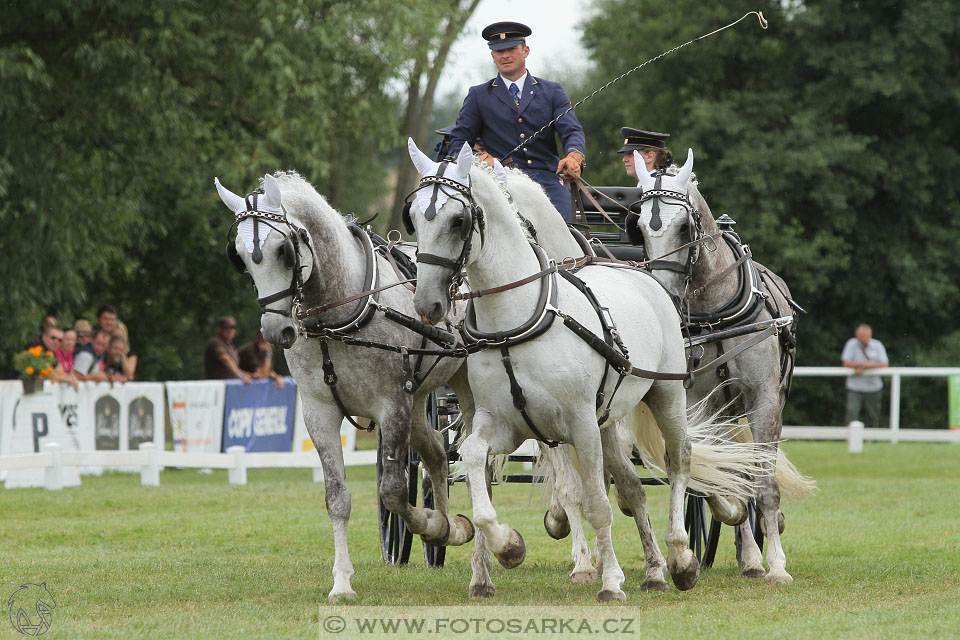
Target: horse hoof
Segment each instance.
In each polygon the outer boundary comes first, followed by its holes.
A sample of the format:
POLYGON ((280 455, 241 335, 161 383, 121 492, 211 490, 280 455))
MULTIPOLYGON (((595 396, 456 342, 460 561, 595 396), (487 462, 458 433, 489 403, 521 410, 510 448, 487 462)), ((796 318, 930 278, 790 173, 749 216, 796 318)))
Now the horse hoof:
POLYGON ((500 553, 495 555, 500 564, 506 569, 511 569, 521 565, 525 558, 525 543, 521 534, 512 528, 510 538, 504 550, 500 553))
POLYGON ((496 587, 492 584, 487 584, 483 585, 470 585, 470 598, 489 598, 494 596, 496 592, 496 587))
POLYGON ((442 523, 442 528, 440 532, 433 536, 421 535, 421 540, 425 543, 440 547, 444 547, 447 546, 450 539, 451 529, 451 523, 449 519, 446 515, 438 513, 439 516, 442 523))
POLYGON ((743 570, 741 575, 746 578, 755 579, 762 578, 766 575, 762 568, 749 568, 743 570))
POLYGON ((641 592, 669 592, 669 585, 663 580, 645 580, 641 585, 641 592))
POLYGON ((570 576, 572 584, 587 584, 595 582, 599 578, 599 574, 595 569, 591 568, 586 570, 572 572, 570 576))
POLYGON ((765 580, 766 584, 779 585, 787 585, 793 583, 793 578, 785 571, 780 572, 782 573, 775 574, 771 572, 766 575, 765 580))
POLYGON ((465 531, 464 535, 456 537, 456 542, 449 542, 447 546, 459 546, 468 543, 474 539, 475 535, 475 528, 471 520, 467 517, 461 514, 457 514, 450 529, 458 532, 465 531))
POLYGON ((328 596, 328 600, 332 603, 342 600, 352 600, 357 598, 357 594, 353 590, 335 593, 331 592, 328 596))
POLYGON ((610 590, 604 589, 597 593, 597 600, 600 602, 622 602, 626 600, 626 594, 621 590, 610 590))
POLYGON ((685 591, 694 587, 698 581, 700 568, 699 561, 694 557, 690 565, 686 570, 677 572, 671 571, 671 576, 676 587, 681 591, 685 591))
POLYGON ((548 509, 544 516, 544 527, 549 536, 556 540, 561 540, 568 536, 571 531, 569 521, 565 519, 560 519, 554 518, 548 509))

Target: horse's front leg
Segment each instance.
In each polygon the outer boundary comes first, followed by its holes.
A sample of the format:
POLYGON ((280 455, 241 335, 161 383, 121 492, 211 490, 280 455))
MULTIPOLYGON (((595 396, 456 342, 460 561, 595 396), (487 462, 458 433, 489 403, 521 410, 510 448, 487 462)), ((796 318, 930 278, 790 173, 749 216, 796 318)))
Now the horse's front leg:
POLYGON ((699 563, 689 546, 689 538, 684 525, 684 501, 690 474, 691 443, 686 433, 686 405, 685 394, 680 382, 656 382, 647 395, 647 403, 661 430, 665 446, 665 457, 670 488, 669 514, 666 541, 668 548, 667 565, 674 583, 679 590, 692 589, 699 577, 699 563))
MULTIPOLYGON (((391 404, 398 409, 392 415, 383 417, 380 422, 382 474, 380 480, 379 495, 388 509, 402 518, 411 533, 420 535, 425 542, 439 546, 457 546, 473 540, 473 526, 465 516, 459 516, 452 520, 447 517, 446 472, 440 469, 441 461, 446 466, 446 456, 439 439, 439 435, 427 426, 425 416, 416 418, 422 423, 417 428, 417 449, 421 454, 435 484, 435 493, 441 498, 440 509, 421 508, 410 504, 408 498, 408 475, 407 460, 410 443, 410 403, 404 399, 391 404)), ((422 399, 418 404, 420 411, 425 409, 422 399)))
POLYGON ((311 396, 303 395, 305 424, 318 453, 324 474, 325 499, 327 510, 333 526, 335 550, 333 570, 334 584, 327 597, 332 601, 342 598, 353 598, 357 595, 351 585, 351 579, 354 572, 348 549, 347 530, 351 509, 351 495, 345 481, 345 471, 340 436, 340 428, 344 416, 334 404, 320 402, 311 396))
POLYGON ((625 577, 616 557, 612 541, 612 509, 606 491, 606 484, 604 479, 603 458, 600 435, 596 426, 596 416, 588 405, 586 410, 580 412, 575 423, 583 428, 574 432, 573 443, 576 450, 584 492, 584 514, 596 533, 596 545, 600 563, 602 563, 602 589, 597 595, 598 601, 624 601, 626 597, 622 589, 625 577))
POLYGON ((525 546, 522 536, 509 526, 498 522, 496 513, 486 489, 487 458, 490 451, 489 440, 495 429, 495 421, 493 415, 484 408, 480 407, 475 410, 472 433, 464 439, 459 448, 461 465, 467 476, 475 525, 483 531, 487 541, 487 546, 504 568, 514 568, 520 565, 525 557, 525 546))
POLYGON ((646 509, 645 494, 641 480, 637 475, 633 464, 624 452, 616 433, 616 427, 610 426, 601 433, 605 471, 608 475, 612 475, 616 483, 618 500, 623 500, 634 519, 640 535, 645 557, 645 578, 641 586, 642 591, 668 591, 669 587, 666 581, 666 562, 660 550, 646 509))

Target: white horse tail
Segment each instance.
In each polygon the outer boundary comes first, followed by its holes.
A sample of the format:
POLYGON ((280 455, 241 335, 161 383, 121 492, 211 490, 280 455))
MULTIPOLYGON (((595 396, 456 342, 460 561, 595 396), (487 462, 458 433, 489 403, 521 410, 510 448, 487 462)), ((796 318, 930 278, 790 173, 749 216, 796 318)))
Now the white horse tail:
MULTIPOLYGON (((776 469, 775 475, 781 496, 790 499, 802 499, 814 493, 818 490, 816 480, 801 473, 784 452, 781 447, 778 447, 776 469)), ((739 442, 752 442, 752 432, 749 427, 748 421, 744 418, 740 422, 737 428, 732 431, 732 438, 739 442)))
MULTIPOLYGON (((705 400, 687 408, 688 420, 687 435, 691 443, 690 478, 688 487, 692 490, 707 494, 746 499, 754 495, 756 474, 763 468, 771 468, 776 458, 769 450, 752 442, 739 442, 733 437, 739 424, 720 419, 719 414, 708 415, 705 400)), ((625 416, 623 421, 632 436, 645 466, 652 471, 665 475, 664 443, 658 429, 654 431, 656 423, 646 406, 641 403, 625 416)))

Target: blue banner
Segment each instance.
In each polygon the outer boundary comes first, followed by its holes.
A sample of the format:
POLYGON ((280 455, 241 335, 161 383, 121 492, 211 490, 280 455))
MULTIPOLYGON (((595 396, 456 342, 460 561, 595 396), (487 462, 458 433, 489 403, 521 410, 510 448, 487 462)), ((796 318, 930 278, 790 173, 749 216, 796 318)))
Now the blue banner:
POLYGON ((296 387, 292 378, 286 377, 284 389, 278 389, 272 380, 256 380, 249 384, 244 384, 239 380, 226 381, 223 428, 222 451, 232 446, 244 446, 247 452, 290 452, 292 444, 296 395, 296 387))

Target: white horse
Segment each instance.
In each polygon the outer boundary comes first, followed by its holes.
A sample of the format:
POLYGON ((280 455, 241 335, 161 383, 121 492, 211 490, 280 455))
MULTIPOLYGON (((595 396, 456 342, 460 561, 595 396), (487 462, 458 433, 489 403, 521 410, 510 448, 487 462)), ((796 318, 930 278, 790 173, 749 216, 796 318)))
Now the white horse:
MULTIPOLYGON (((801 474, 778 448, 782 425, 782 411, 789 387, 794 362, 796 313, 787 286, 776 274, 750 259, 742 260, 743 250, 732 233, 720 238, 720 230, 692 175, 693 151, 689 149, 687 161, 677 175, 662 174, 658 179, 640 171, 638 184, 645 192, 639 216, 627 224, 629 232, 639 231, 648 256, 670 255, 671 260, 655 260, 653 270, 672 294, 686 300, 694 327, 725 327, 792 317, 778 332, 740 353, 726 364, 730 400, 718 394, 708 400, 718 411, 728 404, 727 412, 748 415, 751 429, 743 434, 776 455, 776 473, 771 466, 758 476, 756 494, 762 532, 768 537, 768 573, 763 570, 762 557, 748 519, 738 525, 744 577, 764 577, 768 583, 788 584, 793 580, 785 568, 786 559, 780 540, 784 520, 780 508, 781 491, 797 498, 814 492, 815 482, 801 474), (689 247, 691 241, 715 234, 717 240, 689 247), (738 258, 744 263, 737 268, 738 258)), ((697 378, 687 397, 691 403, 706 399, 722 380, 713 370, 697 378)), ((703 361, 708 361, 750 339, 749 334, 703 345, 703 361)))
MULTIPOLYGON (((318 453, 324 472, 327 510, 333 523, 335 550, 331 599, 356 596, 350 584, 353 571, 347 544, 347 528, 351 507, 339 434, 342 421, 347 414, 371 417, 380 427, 382 474, 378 491, 386 507, 403 518, 409 530, 433 545, 452 546, 467 543, 475 533, 466 516, 448 517, 447 483, 449 468, 441 436, 427 424, 425 408, 428 394, 442 384, 449 384, 455 391, 468 424, 473 413, 472 399, 460 359, 424 357, 423 370, 427 373, 414 394, 405 392, 401 355, 392 351, 346 345, 335 339, 313 339, 300 336, 290 311, 337 302, 367 290, 401 282, 383 256, 373 251, 364 232, 344 219, 298 173, 280 173, 264 176, 261 189, 244 198, 232 193, 215 181, 222 200, 237 218, 238 236, 228 250, 236 267, 251 274, 260 296, 263 338, 285 349, 287 363, 300 391, 306 426, 318 453), (410 444, 419 452, 434 485, 436 509, 418 508, 407 501, 406 457, 410 444)), ((314 329, 336 327, 346 334, 389 345, 420 345, 421 336, 387 319, 367 297, 329 309, 316 316, 323 322, 314 329)), ((413 313, 412 294, 400 286, 380 291, 379 304, 409 315, 413 313)))
MULTIPOLYGON (((549 276, 476 299, 474 335, 483 335, 500 350, 480 351, 469 358, 469 376, 476 407, 472 431, 459 446, 463 467, 469 479, 475 522, 485 534, 491 550, 506 567, 521 563, 525 551, 522 536, 507 525, 499 523, 483 482, 487 455, 512 452, 527 438, 569 443, 576 447, 585 497, 584 512, 596 533, 602 571, 601 600, 623 600, 623 574, 615 554, 610 533, 612 514, 605 490, 604 469, 614 475, 618 488, 643 509, 636 492, 641 483, 610 426, 645 398, 659 423, 667 447, 670 500, 667 565, 676 586, 683 590, 695 585, 700 570, 683 526, 683 498, 689 480, 691 443, 686 432, 685 397, 680 380, 656 380, 632 376, 604 375, 608 361, 559 321, 547 327, 535 320, 556 314, 598 336, 605 334, 598 313, 613 318, 632 367, 650 371, 683 372, 686 365, 677 314, 668 296, 652 278, 635 270, 589 268, 578 273, 606 311, 599 312, 573 284, 549 276), (505 343, 501 338, 512 335, 519 321, 525 330, 542 331, 534 340, 505 343), (608 401, 598 429, 596 398, 600 386, 608 401)), ((512 282, 546 269, 546 257, 531 248, 517 218, 491 172, 473 166, 469 149, 462 150, 456 162, 436 164, 410 142, 410 156, 423 177, 407 214, 418 234, 420 263, 415 308, 429 322, 441 321, 450 308, 451 282, 463 267, 475 292, 512 282)), ((751 483, 737 475, 750 471, 752 463, 740 451, 723 465, 734 472, 723 474, 715 491, 727 495, 746 494, 751 483)))

